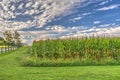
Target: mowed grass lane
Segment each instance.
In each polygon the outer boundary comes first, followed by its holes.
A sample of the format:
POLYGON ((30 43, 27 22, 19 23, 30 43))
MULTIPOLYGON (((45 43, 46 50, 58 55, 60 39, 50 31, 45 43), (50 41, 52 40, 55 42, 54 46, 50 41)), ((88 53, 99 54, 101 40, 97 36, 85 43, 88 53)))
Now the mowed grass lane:
POLYGON ((69 67, 71 66, 65 67, 23 67, 20 65, 20 61, 19 57, 22 56, 24 56, 24 54, 28 49, 28 47, 24 47, 19 49, 18 49, 9 53, 0 54, 0 80, 119 80, 120 78, 120 66, 79 66, 69 67))

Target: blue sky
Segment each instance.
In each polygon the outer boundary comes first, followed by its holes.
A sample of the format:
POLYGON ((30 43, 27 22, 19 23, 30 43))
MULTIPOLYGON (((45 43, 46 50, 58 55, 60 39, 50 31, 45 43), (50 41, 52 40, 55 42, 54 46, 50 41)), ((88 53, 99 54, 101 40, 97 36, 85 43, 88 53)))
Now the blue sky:
POLYGON ((115 35, 119 36, 120 30, 120 0, 17 0, 0 0, 0 33, 1 33, 6 30, 17 30, 21 33, 23 41, 23 42, 27 42, 30 43, 34 40, 39 39, 43 39, 57 37, 63 37, 87 35, 91 35, 95 34, 99 35, 103 34, 102 35, 110 34, 108 35, 115 35))
MULTIPOLYGON (((86 7, 81 7, 79 4, 77 8, 76 7, 74 8, 76 11, 76 12, 70 15, 63 17, 59 20, 54 21, 49 23, 48 25, 62 25, 66 27, 78 26, 82 26, 90 28, 93 27, 100 27, 100 25, 106 24, 110 24, 111 26, 102 26, 105 27, 116 27, 116 25, 120 25, 119 18, 120 20, 120 1, 118 0, 111 0, 113 1, 107 0, 102 1, 104 0, 101 1, 99 0, 95 2, 85 6, 86 7), (117 24, 112 26, 113 22, 114 23, 117 24)), ((87 4, 87 1, 86 2, 87 4)))

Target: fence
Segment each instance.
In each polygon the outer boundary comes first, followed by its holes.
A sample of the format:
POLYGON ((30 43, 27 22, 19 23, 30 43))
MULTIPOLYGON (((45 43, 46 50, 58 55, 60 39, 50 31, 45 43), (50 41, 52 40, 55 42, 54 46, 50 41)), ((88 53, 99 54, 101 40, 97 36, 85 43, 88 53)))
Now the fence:
POLYGON ((0 47, 0 54, 3 53, 11 51, 16 49, 18 47, 9 46, 5 46, 7 47, 0 47))

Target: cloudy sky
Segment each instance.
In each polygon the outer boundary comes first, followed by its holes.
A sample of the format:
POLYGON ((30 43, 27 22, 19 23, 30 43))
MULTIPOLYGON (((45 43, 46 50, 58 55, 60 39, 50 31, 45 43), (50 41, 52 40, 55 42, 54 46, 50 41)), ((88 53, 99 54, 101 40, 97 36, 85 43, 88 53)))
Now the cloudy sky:
POLYGON ((112 35, 119 36, 120 32, 120 0, 0 0, 0 34, 1 36, 3 32, 7 30, 18 30, 22 36, 23 42, 31 43, 33 40, 40 39, 50 38, 61 37, 77 36, 86 35, 91 35, 95 34, 99 35, 103 34, 107 35, 112 35))

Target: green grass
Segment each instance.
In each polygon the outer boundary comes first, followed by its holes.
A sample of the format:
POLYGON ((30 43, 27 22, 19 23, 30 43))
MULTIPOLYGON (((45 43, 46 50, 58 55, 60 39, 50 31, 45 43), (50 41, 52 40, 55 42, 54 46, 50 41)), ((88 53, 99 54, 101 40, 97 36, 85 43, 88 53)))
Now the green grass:
POLYGON ((20 61, 21 57, 26 56, 26 54, 25 54, 29 48, 30 47, 25 47, 18 49, 14 51, 8 53, 0 54, 0 80, 119 80, 120 78, 120 68, 119 64, 118 66, 73 66, 71 67, 72 66, 63 67, 65 66, 61 67, 25 67, 21 66, 20 61))

